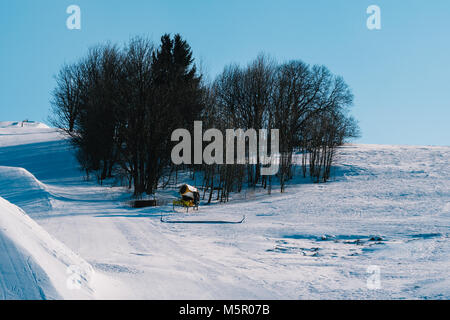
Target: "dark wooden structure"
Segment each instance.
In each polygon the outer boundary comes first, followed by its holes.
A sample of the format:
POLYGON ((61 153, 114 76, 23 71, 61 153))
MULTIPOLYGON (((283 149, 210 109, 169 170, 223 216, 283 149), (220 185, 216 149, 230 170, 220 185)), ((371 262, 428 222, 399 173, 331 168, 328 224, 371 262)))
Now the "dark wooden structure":
POLYGON ((154 200, 136 200, 132 201, 132 207, 135 208, 153 207, 157 206, 157 201, 153 199, 154 200))

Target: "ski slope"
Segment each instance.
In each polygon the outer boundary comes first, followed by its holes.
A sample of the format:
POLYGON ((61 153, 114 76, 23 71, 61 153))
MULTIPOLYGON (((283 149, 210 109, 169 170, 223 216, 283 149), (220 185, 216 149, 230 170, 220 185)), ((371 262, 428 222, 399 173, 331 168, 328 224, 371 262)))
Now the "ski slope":
POLYGON ((0 208, 1 212, 0 219, 0 275, 0 298, 7 299, 59 299, 63 297, 77 299, 89 298, 92 290, 89 286, 89 281, 92 276, 93 270, 87 263, 77 256, 58 241, 52 237, 24 212, 20 209, 0 197, 0 208), (68 268, 77 265, 80 277, 76 279, 80 288, 69 292, 71 284, 67 285, 68 278, 66 273, 68 268))
POLYGON ((0 147, 7 146, 35 143, 38 142, 53 141, 62 139, 63 137, 58 130, 51 128, 44 124, 39 122, 29 121, 0 121, 0 147))
MULTIPOLYGON (((160 218, 182 220, 184 213, 173 213, 170 205, 157 208, 132 209, 127 204, 129 193, 121 187, 100 186, 92 181, 84 181, 68 143, 53 129, 0 125, 0 198, 0 244, 3 249, 0 258, 0 298, 42 299, 101 298, 147 299, 448 299, 450 295, 450 244, 449 240, 450 204, 450 147, 359 145, 349 145, 341 148, 335 171, 335 179, 328 184, 314 184, 300 178, 281 195, 275 187, 271 196, 257 190, 235 195, 229 204, 201 205, 198 212, 190 213, 190 220, 240 220, 244 214, 247 218, 243 224, 180 224, 161 223, 160 218), (86 274, 82 287, 68 289, 68 265, 86 274), (371 275, 367 270, 375 265, 380 271, 380 287, 370 288, 367 283, 371 275), (11 282, 24 289, 11 291, 11 282)), ((176 195, 176 189, 162 191, 160 196, 170 199, 176 195)))

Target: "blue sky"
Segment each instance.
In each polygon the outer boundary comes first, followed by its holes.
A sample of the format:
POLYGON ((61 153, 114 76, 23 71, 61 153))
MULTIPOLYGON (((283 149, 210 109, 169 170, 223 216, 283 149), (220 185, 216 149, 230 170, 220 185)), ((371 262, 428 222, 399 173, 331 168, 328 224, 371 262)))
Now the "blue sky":
POLYGON ((107 41, 125 43, 132 35, 148 35, 157 43, 163 33, 181 33, 192 46, 195 56, 212 78, 227 64, 234 62, 245 64, 260 52, 268 53, 281 61, 299 59, 311 64, 325 64, 332 72, 343 76, 355 95, 355 102, 352 113, 360 122, 362 137, 356 142, 367 143, 426 145, 450 145, 450 91, 450 0, 399 0, 395 1, 379 0, 257 0, 222 0, 167 0, 163 1, 139 0, 122 1, 90 0, 1 0, 0 5, 0 120, 29 120, 46 121, 49 114, 50 93, 55 85, 53 78, 63 63, 70 63, 84 55, 90 46, 107 41), (382 29, 370 31, 366 26, 366 8, 373 3, 381 8, 382 29), (76 3, 81 9, 81 30, 67 30, 66 25, 66 7, 76 3))

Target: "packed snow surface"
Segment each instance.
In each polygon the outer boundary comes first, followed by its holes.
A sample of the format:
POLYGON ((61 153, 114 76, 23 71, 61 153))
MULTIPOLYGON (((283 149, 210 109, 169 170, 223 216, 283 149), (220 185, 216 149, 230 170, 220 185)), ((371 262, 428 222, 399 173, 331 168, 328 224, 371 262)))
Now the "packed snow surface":
MULTIPOLYGON (((271 196, 259 189, 234 195, 229 204, 200 205, 200 210, 186 217, 184 213, 174 213, 170 204, 155 208, 131 209, 127 203, 130 198, 129 191, 120 187, 99 186, 93 181, 84 180, 68 143, 54 129, 17 127, 1 124, 0 129, 0 196, 7 200, 0 199, 0 298, 48 298, 204 299, 347 299, 450 299, 450 243, 449 239, 450 205, 450 147, 366 145, 348 145, 341 148, 334 170, 335 178, 327 184, 313 184, 307 179, 296 179, 281 195, 275 185, 271 196), (240 220, 244 214, 247 218, 243 224, 175 224, 161 223, 161 217, 167 220, 240 220), (68 288, 67 281, 73 272, 83 275, 80 288, 68 288), (379 282, 373 280, 378 273, 372 270, 379 270, 379 282)), ((168 199, 176 196, 176 186, 158 195, 168 199)), ((196 180, 177 181, 196 185, 196 180)))
POLYGON ((40 226, 24 212, 19 208, 0 197, 0 293, 0 298, 7 299, 30 299, 89 298, 92 290, 88 284, 93 272, 92 267, 51 236, 40 226), (76 266, 79 277, 72 284, 66 273, 71 266, 76 266), (73 287, 79 286, 79 290, 69 290, 73 287))

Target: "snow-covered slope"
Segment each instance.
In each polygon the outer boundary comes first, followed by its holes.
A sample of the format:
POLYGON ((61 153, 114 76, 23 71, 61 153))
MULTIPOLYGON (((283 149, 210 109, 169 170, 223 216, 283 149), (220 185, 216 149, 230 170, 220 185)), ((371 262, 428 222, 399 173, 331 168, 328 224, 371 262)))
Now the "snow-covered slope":
POLYGON ((19 121, 21 122, 15 121, 0 121, 0 128, 4 129, 19 128, 48 129, 50 129, 50 127, 43 123, 33 121, 29 121, 25 120, 26 121, 19 121))
MULTIPOLYGON (((125 203, 130 194, 120 187, 102 187, 91 181, 84 181, 67 141, 46 139, 39 130, 34 133, 30 133, 32 144, 23 136, 18 137, 14 144, 0 148, 0 196, 22 208, 43 228, 91 266, 100 280, 91 284, 95 297, 180 299, 185 298, 251 298, 300 299, 433 298, 448 299, 450 295, 450 201, 450 147, 359 145, 349 145, 342 148, 334 171, 336 178, 328 184, 314 184, 300 178, 282 195, 275 188, 272 195, 248 191, 227 204, 201 205, 199 212, 191 213, 190 219, 220 219, 224 217, 238 219, 244 214, 248 217, 242 225, 203 224, 162 224, 159 218, 184 219, 183 214, 173 213, 171 206, 132 210, 125 203), (380 287, 374 289, 367 285, 374 267, 380 269, 380 287)), ((63 288, 60 279, 64 263, 42 254, 33 257, 37 271, 47 275, 54 291, 48 286, 49 297, 70 297, 70 292, 63 288)), ((17 239, 21 230, 7 234, 4 246, 29 249, 17 239)), ((22 249, 15 249, 8 256, 17 256, 22 249)), ((13 226, 24 224, 17 219, 9 223, 13 226)), ((0 256, 0 266, 5 267, 5 256, 0 256)), ((0 146, 9 138, 0 135, 0 146)), ((27 259, 17 258, 19 267, 27 259)), ((23 280, 24 285, 32 280, 23 280)))
POLYGON ((48 191, 46 186, 34 177, 30 172, 23 168, 17 167, 6 167, 0 166, 0 188, 3 197, 7 198, 11 202, 16 203, 20 203, 21 208, 25 210, 31 209, 30 212, 33 217, 40 213, 45 214, 51 210, 51 195, 48 191))
POLYGON ((80 299, 92 298, 94 293, 90 285, 93 274, 93 270, 91 266, 50 235, 19 208, 0 197, 0 298, 7 299, 53 299, 64 298, 69 299, 73 298, 80 299), (71 274, 72 270, 77 273, 71 274), (76 286, 80 287, 75 290, 76 286))
POLYGON ((34 143, 38 142, 53 141, 62 139, 62 136, 57 129, 51 128, 44 124, 39 122, 29 121, 0 121, 0 147, 34 143))

